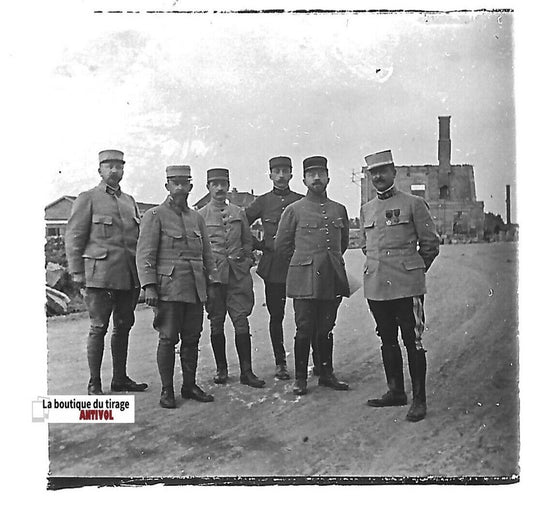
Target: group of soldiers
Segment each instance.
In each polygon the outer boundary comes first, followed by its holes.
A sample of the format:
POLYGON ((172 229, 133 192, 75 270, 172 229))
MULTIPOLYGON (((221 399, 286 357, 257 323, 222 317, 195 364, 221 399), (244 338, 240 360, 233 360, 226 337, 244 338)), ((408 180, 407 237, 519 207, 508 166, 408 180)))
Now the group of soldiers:
MULTIPOLYGON (((308 190, 305 196, 291 190, 289 184, 293 176, 292 159, 280 155, 269 160, 269 176, 274 186, 270 192, 257 197, 245 210, 227 201, 231 178, 227 168, 213 168, 206 171, 210 202, 197 212, 186 203, 193 186, 191 168, 187 165, 167 166, 165 187, 169 194, 163 203, 145 212, 142 221, 134 198, 120 190, 125 164, 123 151, 107 149, 99 153, 100 184, 76 198, 66 231, 66 252, 72 278, 82 286, 90 321, 87 349, 90 376, 87 393, 102 396, 101 368, 105 335, 113 315, 111 345, 113 372, 111 391, 145 391, 148 384, 135 382, 126 373, 129 332, 134 323, 134 313, 141 287, 145 292, 145 302, 154 309, 153 325, 159 336, 156 359, 162 386, 159 404, 165 408, 175 408, 174 377, 177 343, 182 370, 181 397, 211 403, 214 398, 196 383, 199 342, 203 326, 204 306, 210 323, 210 338, 216 366, 215 384, 228 383, 225 328, 226 313, 232 321, 242 384, 259 389, 266 384, 252 370, 252 344, 248 319, 255 303, 251 270, 254 263, 253 250, 263 251, 256 273, 263 279, 277 380, 289 380, 283 326, 287 296, 293 299, 296 333, 294 341, 294 395, 306 395, 310 350, 313 358, 313 373, 318 376, 318 385, 348 391, 348 384, 338 379, 333 372, 333 331, 341 298, 351 296, 343 255, 349 245, 349 222, 345 206, 328 198, 329 171, 326 157, 314 156, 303 160, 303 182, 308 190), (261 241, 251 234, 250 226, 260 219, 264 233, 261 241)), ((406 405, 402 354, 398 341, 398 326, 407 352, 414 397, 406 419, 417 422, 426 416, 426 356, 421 340, 424 325, 425 273, 439 252, 439 240, 427 205, 423 199, 397 190, 394 184, 396 172, 390 150, 366 156, 367 169, 378 196, 361 207, 361 228, 366 258, 363 278, 365 294, 382 344, 381 350, 388 390, 382 397, 367 402, 376 407, 406 405)))

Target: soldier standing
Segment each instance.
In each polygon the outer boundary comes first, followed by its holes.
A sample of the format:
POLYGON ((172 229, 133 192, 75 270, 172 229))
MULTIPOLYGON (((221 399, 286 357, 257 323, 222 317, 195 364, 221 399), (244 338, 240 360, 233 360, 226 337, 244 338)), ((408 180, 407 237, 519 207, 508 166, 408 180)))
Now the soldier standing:
POLYGON ((342 257, 348 246, 349 240, 348 219, 345 207, 327 197, 326 189, 330 180, 328 176, 327 159, 321 156, 314 156, 303 160, 304 183, 308 189, 307 195, 302 199, 288 206, 282 215, 274 247, 282 260, 289 264, 287 279, 287 296, 293 298, 296 326, 296 333, 294 346, 295 362, 295 382, 293 393, 299 395, 307 394, 307 368, 311 341, 315 338, 320 362, 319 385, 330 387, 337 390, 347 390, 349 385, 338 380, 333 372, 332 358, 333 346, 333 336, 331 332, 334 327, 338 308, 343 296, 349 296, 349 287, 342 257))
POLYGON ((235 330, 235 342, 240 365, 240 383, 257 388, 263 387, 265 383, 252 372, 251 341, 248 317, 252 311, 254 303, 253 283, 250 271, 252 263, 252 237, 244 211, 236 205, 227 202, 227 195, 229 188, 229 171, 224 168, 212 168, 207 171, 207 186, 210 196, 210 202, 198 212, 205 220, 221 284, 216 289, 213 298, 208 299, 207 307, 211 330, 211 340, 217 371, 213 381, 218 384, 225 384, 228 379, 228 368, 226 354, 226 342, 224 330, 225 317, 228 312, 235 330))
POLYGON ((287 206, 304 196, 289 189, 289 183, 292 178, 292 163, 289 157, 279 156, 270 159, 269 164, 270 172, 269 176, 273 183, 272 191, 257 197, 246 210, 246 216, 251 226, 257 219, 261 219, 264 232, 264 237, 261 242, 257 242, 253 247, 263 252, 256 273, 264 280, 266 304, 270 316, 269 329, 276 367, 275 378, 282 380, 290 379, 286 364, 286 354, 284 346, 283 321, 285 312, 287 266, 274 251, 274 243, 279 222, 281 215, 287 206))
POLYGON ((124 153, 118 150, 104 150, 99 153, 99 173, 101 180, 99 185, 79 195, 74 203, 67 227, 65 240, 67 260, 73 280, 85 287, 84 298, 90 321, 90 327, 87 344, 87 352, 90 375, 88 386, 88 395, 102 395, 101 368, 104 349, 104 341, 110 318, 113 313, 113 327, 111 339, 113 372, 111 391, 143 391, 149 386, 145 383, 136 383, 127 376, 126 369, 129 333, 135 319, 134 313, 140 290, 135 261, 135 253, 139 231, 140 218, 138 208, 133 197, 123 192, 119 186, 124 174, 124 153))
POLYGON ((363 235, 363 251, 366 256, 364 272, 364 293, 376 323, 376 329, 382 344, 381 349, 388 390, 381 398, 368 400, 368 405, 375 407, 398 406, 407 405, 407 398, 404 388, 403 363, 401 350, 398 341, 398 325, 401 330, 402 340, 406 348, 413 393, 413 401, 406 417, 408 421, 417 421, 426 417, 425 379, 426 375, 426 355, 421 340, 425 324, 423 304, 426 291, 425 274, 439 252, 439 240, 427 204, 423 198, 397 190, 394 184, 396 173, 391 151, 383 151, 365 157, 368 171, 378 196, 362 206, 360 216, 363 235))
POLYGON ((162 387, 160 405, 165 408, 176 408, 173 379, 175 364, 175 346, 181 338, 180 354, 183 382, 181 393, 183 398, 206 402, 214 401, 213 396, 204 392, 196 383, 196 375, 198 356, 198 346, 203 324, 203 304, 218 281, 214 260, 204 221, 200 214, 187 206, 187 198, 192 188, 190 167, 186 165, 166 167, 167 182, 165 186, 170 194, 163 203, 147 211, 142 220, 137 257, 137 264, 141 283, 145 291, 146 304, 154 307, 153 327, 160 333, 156 356, 162 387))

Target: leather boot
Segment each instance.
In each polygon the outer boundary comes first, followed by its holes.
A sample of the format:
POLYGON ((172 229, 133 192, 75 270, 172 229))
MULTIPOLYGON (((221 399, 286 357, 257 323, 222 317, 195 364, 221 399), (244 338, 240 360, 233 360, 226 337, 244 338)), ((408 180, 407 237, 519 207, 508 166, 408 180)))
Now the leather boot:
POLYGON ((307 380, 305 379, 296 379, 293 388, 293 394, 300 396, 303 395, 307 394, 307 380))
POLYGON ((87 386, 88 394, 89 395, 103 395, 101 380, 100 378, 93 378, 91 377, 88 383, 88 388, 87 386))
POLYGON ((344 391, 349 389, 349 385, 345 382, 339 381, 333 373, 332 361, 333 347, 333 335, 330 333, 325 337, 320 337, 319 340, 318 349, 321 362, 320 363, 320 376, 318 381, 318 385, 332 388, 338 390, 344 391))
POLYGON ((181 390, 181 396, 186 399, 192 399, 201 402, 211 402, 215 399, 213 396, 204 392, 201 388, 196 385, 196 375, 198 355, 198 348, 197 344, 189 344, 182 342, 180 350, 180 355, 183 379, 183 384, 181 390))
POLYGON ((307 369, 308 365, 310 344, 304 339, 298 337, 295 337, 294 346, 295 370, 295 381, 293 389, 293 394, 298 395, 305 395, 307 392, 307 369))
POLYGON ((224 333, 219 334, 211 334, 211 343, 215 359, 216 367, 216 374, 212 380, 217 384, 226 384, 228 377, 228 370, 226 354, 226 341, 224 333))
POLYGON ((290 379, 290 375, 287 369, 287 368, 286 364, 280 364, 276 366, 275 378, 276 378, 280 380, 288 380, 290 379))
POLYGON ((240 378, 240 383, 256 388, 260 388, 265 385, 265 381, 256 377, 252 370, 251 349, 251 342, 250 333, 244 334, 236 334, 235 339, 236 347, 239 359, 241 373, 240 378))
POLYGON ((103 395, 101 380, 101 367, 104 349, 104 338, 99 335, 89 333, 87 344, 87 355, 90 374, 90 378, 87 389, 88 391, 88 395, 103 395))
POLYGON ((403 362, 400 346, 396 344, 392 346, 381 346, 383 363, 388 387, 388 391, 380 398, 367 400, 367 405, 374 407, 381 407, 402 406, 407 404, 407 398, 404 387, 403 362))
POLYGON ((173 386, 163 386, 159 403, 162 408, 172 409, 176 407, 175 395, 173 386))
POLYGON ((111 338, 111 345, 113 369, 113 375, 111 383, 111 391, 120 392, 132 391, 133 392, 138 392, 146 390, 148 386, 146 383, 138 383, 129 378, 126 374, 126 369, 129 332, 119 331, 120 332, 114 331, 111 338))
POLYGON ((172 408, 176 407, 173 384, 173 380, 175 364, 175 346, 169 341, 160 339, 157 347, 156 358, 158 369, 160 375, 162 386, 160 405, 165 408, 172 408))
POLYGON ((413 399, 412 404, 406 416, 406 420, 414 422, 419 421, 425 418, 427 410, 426 399, 425 381, 427 368, 426 358, 424 349, 409 348, 408 353, 409 369, 412 383, 413 399))
POLYGON ((214 397, 212 395, 208 394, 195 384, 196 385, 190 386, 182 386, 181 390, 181 394, 182 398, 187 399, 192 399, 201 402, 210 402, 214 401, 214 397))

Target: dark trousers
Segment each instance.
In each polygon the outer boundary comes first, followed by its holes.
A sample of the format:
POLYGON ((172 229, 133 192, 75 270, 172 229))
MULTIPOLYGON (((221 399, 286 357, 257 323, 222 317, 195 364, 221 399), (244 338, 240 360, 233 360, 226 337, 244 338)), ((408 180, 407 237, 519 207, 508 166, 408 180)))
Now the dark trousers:
POLYGON ((425 325, 424 305, 424 295, 384 301, 378 301, 368 300, 369 306, 376 322, 376 330, 382 342, 382 358, 389 391, 396 395, 404 394, 403 362, 401 349, 398 343, 398 328, 400 328, 403 342, 406 348, 413 392, 413 400, 426 404, 425 382, 427 366, 425 352, 421 340, 425 325))
POLYGON ((276 365, 286 365, 286 352, 284 346, 283 319, 285 315, 286 293, 286 287, 285 283, 276 283, 265 281, 265 289, 266 305, 270 316, 269 327, 270 336, 276 365))
POLYGON ((332 370, 332 360, 333 338, 331 332, 335 324, 338 308, 342 298, 328 300, 306 299, 293 299, 296 326, 295 347, 295 378, 306 380, 310 346, 314 340, 313 345, 318 354, 321 376, 331 374, 332 370))
POLYGON ((90 326, 87 345, 87 350, 90 375, 92 379, 99 379, 104 348, 104 339, 108 328, 111 315, 113 316, 113 326, 111 338, 111 347, 113 362, 113 378, 118 381, 126 378, 126 367, 129 333, 135 321, 134 311, 139 297, 140 287, 129 290, 118 290, 90 287, 85 289, 84 300, 87 307, 90 321, 90 326))
POLYGON ((154 311, 153 327, 159 332, 159 340, 156 357, 163 388, 173 386, 173 379, 175 364, 175 346, 181 339, 180 354, 184 387, 195 385, 198 354, 198 346, 203 326, 203 303, 193 303, 159 301, 154 311))
POLYGON ((424 302, 424 295, 384 301, 367 300, 376 323, 376 331, 381 340, 384 347, 398 347, 398 327, 401 331, 402 340, 407 350, 416 349, 418 350, 423 349, 421 340, 425 325, 425 318, 423 306, 424 302))

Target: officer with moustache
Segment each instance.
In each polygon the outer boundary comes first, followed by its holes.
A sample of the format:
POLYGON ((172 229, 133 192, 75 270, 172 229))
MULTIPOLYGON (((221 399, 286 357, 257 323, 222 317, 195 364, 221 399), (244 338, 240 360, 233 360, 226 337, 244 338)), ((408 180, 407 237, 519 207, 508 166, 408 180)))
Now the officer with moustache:
POLYGON ((90 326, 87 344, 87 353, 90 375, 88 386, 88 395, 102 395, 101 368, 104 349, 104 341, 111 315, 113 315, 113 328, 111 338, 113 372, 111 391, 143 391, 149 386, 145 383, 137 383, 127 376, 126 369, 129 335, 135 319, 134 313, 140 290, 135 261, 135 253, 139 231, 140 215, 134 198, 121 190, 120 183, 124 174, 124 153, 118 150, 104 150, 99 153, 99 173, 101 180, 98 186, 80 194, 74 203, 67 227, 65 241, 67 260, 73 281, 85 287, 84 300, 88 310, 90 326))
POLYGON ((365 157, 368 173, 377 192, 377 196, 362 206, 360 214, 363 242, 362 249, 366 256, 364 271, 364 293, 376 323, 376 331, 382 342, 381 350, 388 390, 382 397, 368 400, 369 405, 375 407, 402 406, 408 404, 404 386, 402 353, 398 342, 398 326, 407 352, 413 395, 412 404, 406 416, 408 421, 418 421, 425 418, 427 409, 425 383, 427 365, 425 353, 421 340, 425 325, 424 306, 424 296, 426 292, 425 275, 439 251, 439 239, 427 204, 423 198, 400 191, 394 185, 396 173, 391 151, 387 150, 365 157))
POLYGON ((224 330, 226 315, 228 313, 235 329, 235 343, 240 365, 240 383, 259 389, 265 385, 264 380, 258 378, 252 371, 251 340, 248 318, 252 311, 254 303, 253 283, 250 271, 252 263, 252 237, 244 210, 227 201, 229 186, 229 171, 224 168, 212 168, 207 171, 207 186, 210 196, 210 202, 198 212, 205 221, 221 283, 208 300, 207 307, 211 328, 211 341, 217 369, 214 383, 225 384, 228 379, 228 368, 226 354, 226 340, 224 330))
POLYGON ((293 298, 296 326, 296 333, 294 345, 295 363, 295 382, 293 393, 297 395, 307 394, 307 368, 311 341, 315 339, 319 358, 319 385, 330 387, 337 390, 348 390, 348 384, 338 380, 333 372, 332 358, 333 346, 333 336, 331 332, 334 327, 338 308, 343 296, 349 297, 349 287, 343 257, 349 242, 348 218, 346 208, 341 204, 331 200, 327 196, 326 189, 329 182, 327 159, 321 156, 314 156, 303 160, 304 183, 308 190, 306 196, 287 207, 282 214, 275 243, 275 249, 282 260, 289 265, 287 277, 287 296, 293 298))
POLYGON ((165 408, 176 408, 174 390, 175 346, 181 339, 180 354, 183 382, 181 393, 183 398, 206 402, 214 401, 213 396, 204 392, 196 383, 196 374, 198 358, 198 346, 203 324, 203 305, 208 295, 219 281, 205 223, 199 213, 189 208, 187 198, 192 188, 190 167, 186 165, 166 167, 167 181, 165 187, 170 194, 163 203, 147 211, 142 219, 137 255, 137 263, 140 281, 145 291, 145 302, 154 308, 154 328, 160 333, 156 356, 162 387, 160 405, 165 408))
POLYGON ((264 232, 264 239, 260 242, 255 241, 254 248, 263 252, 256 273, 264 280, 266 304, 270 316, 269 329, 276 367, 275 378, 282 380, 290 379, 286 363, 286 353, 284 345, 283 321, 285 312, 287 267, 275 252, 274 245, 277 229, 281 215, 287 206, 300 199, 304 196, 289 189, 289 183, 293 176, 291 158, 284 156, 278 156, 270 159, 269 164, 270 171, 269 176, 273 183, 273 189, 269 192, 257 197, 246 209, 246 215, 250 225, 260 218, 264 232))

